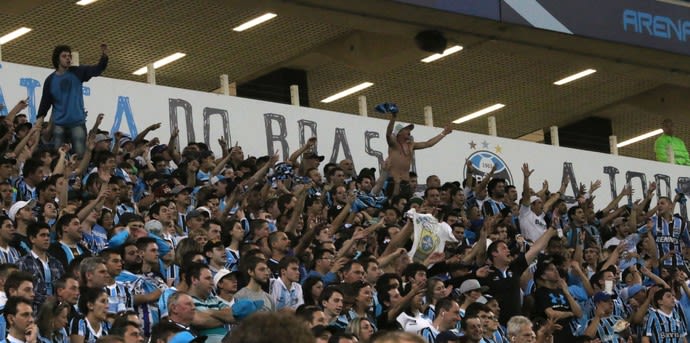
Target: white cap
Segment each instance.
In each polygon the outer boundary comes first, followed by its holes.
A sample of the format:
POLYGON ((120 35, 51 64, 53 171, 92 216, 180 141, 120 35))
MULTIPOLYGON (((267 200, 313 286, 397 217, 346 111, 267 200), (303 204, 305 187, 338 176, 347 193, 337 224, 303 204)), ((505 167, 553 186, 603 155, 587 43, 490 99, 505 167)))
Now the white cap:
POLYGON ((542 199, 538 196, 532 195, 534 196, 530 196, 530 204, 535 202, 536 201, 542 201, 542 199))
POLYGON ((219 282, 225 277, 233 273, 233 272, 230 271, 224 268, 222 269, 220 269, 213 278, 213 286, 217 288, 219 282))
POLYGON ((207 207, 205 206, 201 206, 195 209, 200 212, 202 211, 208 214, 209 218, 213 218, 211 210, 207 207))
POLYGON ((19 201, 12 205, 9 210, 8 212, 8 216, 11 220, 15 221, 16 214, 22 209, 27 206, 32 207, 34 206, 35 202, 33 199, 29 201, 19 201))

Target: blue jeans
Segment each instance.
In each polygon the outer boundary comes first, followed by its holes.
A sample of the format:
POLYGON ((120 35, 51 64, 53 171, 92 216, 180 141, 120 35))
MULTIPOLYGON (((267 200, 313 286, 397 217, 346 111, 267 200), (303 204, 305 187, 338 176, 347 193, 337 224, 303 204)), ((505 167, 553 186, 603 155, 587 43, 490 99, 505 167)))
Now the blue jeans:
POLYGON ((53 125, 52 140, 55 148, 60 148, 65 142, 65 137, 68 133, 69 136, 68 139, 72 145, 72 152, 80 158, 82 157, 85 151, 86 147, 86 139, 87 133, 85 124, 73 127, 66 127, 57 125, 53 125))

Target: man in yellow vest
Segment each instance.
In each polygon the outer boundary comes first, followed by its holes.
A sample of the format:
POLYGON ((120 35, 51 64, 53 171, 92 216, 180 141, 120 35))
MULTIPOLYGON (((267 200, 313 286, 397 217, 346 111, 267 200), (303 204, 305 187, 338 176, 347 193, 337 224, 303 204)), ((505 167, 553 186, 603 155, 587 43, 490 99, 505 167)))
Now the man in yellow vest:
POLYGON ((656 161, 669 162, 668 150, 670 146, 673 157, 674 163, 680 165, 690 165, 690 158, 686 147, 682 139, 673 135, 673 123, 671 119, 665 119, 662 124, 662 128, 664 132, 661 136, 659 136, 655 142, 656 161))

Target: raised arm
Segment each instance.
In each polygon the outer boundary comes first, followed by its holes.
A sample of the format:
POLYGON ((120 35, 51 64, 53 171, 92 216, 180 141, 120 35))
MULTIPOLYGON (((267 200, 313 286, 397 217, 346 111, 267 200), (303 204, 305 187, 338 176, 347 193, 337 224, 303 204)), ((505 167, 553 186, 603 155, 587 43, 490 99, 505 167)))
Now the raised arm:
POLYGON ((398 144, 397 143, 394 138, 393 133, 394 128, 396 120, 396 116, 395 114, 391 114, 391 116, 387 126, 386 133, 386 139, 389 147, 394 147, 398 144))
POLYGON ((528 264, 532 263, 538 255, 547 245, 549 240, 555 235, 557 231, 553 226, 548 228, 544 235, 543 235, 538 239, 534 243, 530 248, 525 254, 525 258, 528 264))
POLYGON ((308 139, 308 140, 304 145, 295 151, 289 156, 288 160, 293 166, 297 166, 298 165, 297 160, 300 156, 308 151, 313 150, 316 145, 317 141, 317 137, 312 137, 308 139))
POLYGON ((449 125, 446 125, 441 133, 424 142, 415 142, 413 146, 415 150, 423 149, 431 147, 435 145, 439 142, 446 136, 452 132, 451 124, 447 124, 449 125))
POLYGON ((384 251, 381 256, 383 257, 395 252, 398 248, 402 248, 407 241, 413 233, 413 225, 412 220, 408 218, 406 223, 401 231, 393 237, 384 251))
POLYGON ((5 119, 10 122, 13 122, 16 115, 20 112, 28 107, 28 102, 27 104, 28 99, 22 99, 12 108, 5 119))
POLYGON ((529 178, 534 171, 534 169, 530 170, 528 163, 523 163, 521 170, 523 174, 523 188, 522 195, 521 204, 528 207, 530 206, 530 187, 529 178))
POLYGON ((161 127, 161 123, 157 123, 151 125, 146 128, 135 137, 134 141, 135 145, 140 142, 143 141, 148 133, 157 129, 161 127))

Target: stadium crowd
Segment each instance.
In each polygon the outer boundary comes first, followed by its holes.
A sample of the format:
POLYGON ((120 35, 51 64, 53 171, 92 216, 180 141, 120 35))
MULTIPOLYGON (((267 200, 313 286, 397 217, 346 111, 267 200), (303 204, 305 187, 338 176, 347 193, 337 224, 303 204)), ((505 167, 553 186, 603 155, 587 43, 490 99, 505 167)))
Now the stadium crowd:
MULTIPOLYGON (((357 172, 349 159, 327 164, 317 151, 316 137, 281 161, 278 155, 255 157, 244 155, 259 148, 218 140, 223 155, 217 157, 206 144, 192 142, 180 148, 175 129, 166 145, 152 135, 161 125, 151 125, 135 137, 101 130, 102 113, 87 132, 82 100, 80 116, 63 122, 43 121, 50 105, 55 117, 71 111, 60 104, 65 87, 45 87, 50 94, 33 125, 22 112, 28 104, 21 100, 0 123, 0 306, 0 332, 8 343, 186 342, 483 342, 487 343, 558 342, 686 342, 690 305, 686 259, 690 240, 685 219, 674 213, 677 202, 686 201, 682 193, 672 199, 658 195, 652 182, 632 205, 619 205, 633 193, 627 186, 605 208, 595 208, 593 200, 601 182, 577 185, 574 199, 564 195, 571 182, 565 177, 554 191, 545 180, 538 189, 530 178, 534 166, 522 165, 522 180, 515 185, 466 163, 464 180, 441 180, 433 174, 422 183, 409 171, 414 150, 430 148, 452 132, 449 128, 425 141, 412 141, 413 125, 396 125, 397 106, 384 103, 376 109, 391 116, 386 134, 390 151, 381 171, 366 167, 357 172)), ((60 83, 70 74, 79 85, 107 67, 107 47, 103 45, 103 56, 98 66, 70 67, 68 46, 55 48, 53 82, 60 83)))

